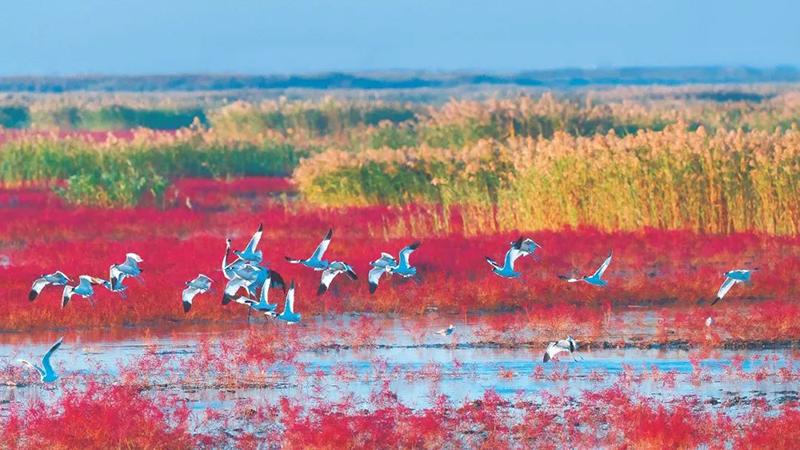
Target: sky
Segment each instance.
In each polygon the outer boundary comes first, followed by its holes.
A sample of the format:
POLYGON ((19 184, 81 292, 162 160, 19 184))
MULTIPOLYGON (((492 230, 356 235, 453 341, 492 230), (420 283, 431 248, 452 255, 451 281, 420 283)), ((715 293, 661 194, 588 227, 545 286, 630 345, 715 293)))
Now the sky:
POLYGON ((800 66, 800 2, 781 0, 742 1, 552 0, 547 1, 393 0, 284 1, 154 0, 34 0, 18 1, 0 0, 0 75, 139 74, 205 72, 250 74, 398 70, 513 72, 538 69, 649 66, 745 65, 764 68, 785 65, 800 66))

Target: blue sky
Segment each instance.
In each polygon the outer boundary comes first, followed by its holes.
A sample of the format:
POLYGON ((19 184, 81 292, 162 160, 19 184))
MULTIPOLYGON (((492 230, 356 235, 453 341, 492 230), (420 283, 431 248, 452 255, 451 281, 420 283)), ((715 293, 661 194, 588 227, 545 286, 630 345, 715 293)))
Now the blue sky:
POLYGON ((710 65, 800 66, 800 2, 772 0, 752 1, 718 1, 574 0, 477 2, 461 0, 423 1, 254 1, 84 0, 52 1, 30 0, 4 3, 0 11, 0 75, 37 74, 224 72, 255 73, 294 73, 401 69, 510 71, 571 67, 710 65))

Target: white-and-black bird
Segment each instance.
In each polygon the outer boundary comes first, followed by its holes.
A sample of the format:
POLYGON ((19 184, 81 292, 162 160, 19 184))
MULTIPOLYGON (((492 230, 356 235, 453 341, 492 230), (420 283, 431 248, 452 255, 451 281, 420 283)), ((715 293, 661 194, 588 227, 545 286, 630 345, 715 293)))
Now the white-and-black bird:
POLYGON ((712 306, 725 296, 728 291, 732 288, 732 286, 738 283, 746 283, 750 282, 752 272, 759 270, 757 267, 753 269, 739 269, 724 273, 725 279, 718 292, 714 300, 711 304, 712 306))
POLYGON ((124 278, 135 278, 139 283, 144 284, 144 282, 141 278, 141 274, 143 271, 138 264, 143 262, 143 260, 137 253, 127 253, 125 261, 120 264, 113 264, 109 270, 109 281, 112 288, 118 288, 122 285, 124 278))
POLYGON ((102 279, 86 275, 79 276, 79 283, 75 286, 65 285, 62 296, 62 309, 66 306, 71 299, 73 295, 79 295, 82 297, 87 299, 94 306, 93 298, 94 292, 93 285, 103 285, 107 281, 102 279))
POLYGON ((43 274, 33 282, 29 295, 29 301, 34 301, 45 287, 49 285, 59 286, 63 286, 70 282, 74 281, 59 270, 51 274, 43 274))
POLYGON ((193 298, 198 294, 206 293, 210 288, 213 280, 207 276, 199 274, 196 278, 185 283, 187 286, 182 292, 182 301, 185 314, 190 310, 193 302, 193 298))
POLYGON ((522 273, 514 271, 514 264, 517 259, 525 254, 522 249, 523 239, 521 236, 518 240, 511 243, 511 247, 507 252, 504 259, 504 264, 502 267, 490 257, 486 256, 485 259, 492 267, 492 272, 501 277, 513 279, 519 279, 522 273))
POLYGON ((591 285, 603 287, 607 285, 608 281, 601 278, 608 267, 611 261, 613 253, 613 249, 606 259, 597 271, 591 276, 584 276, 580 278, 569 277, 565 276, 560 276, 558 277, 565 280, 568 282, 573 282, 584 281, 591 285))
MULTIPOLYGON (((543 248, 537 243, 530 238, 526 238, 519 244, 521 255, 526 256, 531 255, 536 261, 540 261, 540 258, 535 254, 535 250, 543 248)), ((510 245, 514 245, 513 241, 510 245)))
POLYGON ((341 273, 345 273, 351 281, 357 281, 358 277, 351 266, 341 261, 335 261, 330 263, 326 269, 322 273, 320 285, 318 289, 318 295, 324 294, 328 289, 331 283, 336 276, 341 273))
POLYGON ((257 264, 261 262, 263 258, 262 251, 257 249, 257 247, 263 234, 263 223, 261 223, 258 229, 251 238, 247 246, 244 250, 234 252, 238 257, 246 261, 257 264))
POLYGON ((329 263, 323 259, 332 237, 332 228, 327 233, 312 255, 307 259, 297 259, 287 256, 284 258, 289 262, 293 264, 301 264, 317 271, 321 271, 327 269, 329 263))
POLYGON ((447 336, 451 335, 454 331, 454 327, 451 323, 447 328, 441 329, 435 332, 438 334, 443 336, 447 336))
POLYGON ((383 252, 381 258, 370 263, 372 267, 369 273, 368 278, 370 289, 370 293, 374 293, 377 289, 380 278, 384 273, 397 274, 405 278, 414 277, 415 281, 419 282, 416 268, 410 265, 409 259, 411 254, 419 247, 420 242, 416 242, 403 248, 399 253, 399 261, 396 261, 393 256, 387 253, 383 252))
POLYGON ((49 350, 42 359, 40 367, 27 360, 22 359, 18 359, 18 362, 22 363, 35 370, 39 373, 41 382, 48 383, 56 381, 59 377, 54 371, 50 361, 51 357, 55 351, 59 348, 63 341, 63 337, 61 337, 49 350))
MULTIPOLYGON (((547 362, 551 359, 557 354, 561 352, 567 352, 572 355, 578 348, 578 344, 571 336, 567 336, 567 338, 556 342, 551 342, 548 346, 544 354, 543 358, 543 362, 547 362)), ((573 359, 577 361, 574 356, 573 354, 573 359)))
POLYGON ((295 312, 294 304, 295 300, 295 288, 294 281, 292 280, 286 296, 285 306, 283 312, 275 317, 275 319, 281 320, 291 324, 297 323, 302 324, 301 319, 301 314, 295 312))

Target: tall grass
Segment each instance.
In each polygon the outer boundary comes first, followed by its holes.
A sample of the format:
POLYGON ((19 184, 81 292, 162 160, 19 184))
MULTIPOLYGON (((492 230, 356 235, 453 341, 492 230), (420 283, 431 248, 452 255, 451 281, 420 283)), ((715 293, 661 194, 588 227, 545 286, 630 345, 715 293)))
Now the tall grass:
POLYGON ((352 151, 328 150, 303 161, 293 175, 301 191, 310 201, 327 205, 397 204, 419 202, 478 206, 476 216, 494 216, 497 230, 552 228, 590 224, 605 230, 629 230, 645 227, 664 229, 687 228, 702 232, 723 233, 750 230, 779 234, 797 234, 800 221, 800 132, 795 128, 786 132, 705 131, 671 127, 663 131, 645 131, 621 137, 612 132, 587 138, 558 133, 551 139, 511 138, 506 141, 484 140, 457 150, 429 147, 352 151))
POLYGON ((226 141, 218 139, 213 133, 199 130, 185 130, 177 135, 162 136, 145 133, 128 142, 112 139, 99 143, 76 138, 60 139, 43 136, 11 140, 0 146, 0 182, 5 184, 65 182, 57 191, 72 203, 105 206, 135 206, 146 195, 158 200, 172 178, 191 177, 225 178, 229 177, 286 175, 306 152, 291 145, 270 140, 226 141))

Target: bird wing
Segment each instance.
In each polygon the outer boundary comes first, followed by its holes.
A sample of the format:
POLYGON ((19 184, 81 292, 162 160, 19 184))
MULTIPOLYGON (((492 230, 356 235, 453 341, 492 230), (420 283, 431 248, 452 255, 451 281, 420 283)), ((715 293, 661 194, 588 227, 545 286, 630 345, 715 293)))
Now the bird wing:
POLYGON ((384 268, 388 266, 396 266, 396 261, 392 255, 386 253, 382 253, 381 257, 377 260, 370 263, 371 266, 376 267, 384 268))
POLYGON ((310 259, 315 260, 321 261, 330 243, 332 235, 332 229, 329 230, 324 238, 315 250, 313 254, 310 259))
POLYGON ((717 294, 717 299, 720 299, 726 295, 729 290, 730 290, 732 286, 738 282, 739 281, 729 277, 726 277, 717 294))
POLYGON ((63 341, 63 337, 61 337, 49 350, 44 356, 42 360, 42 366, 46 374, 54 374, 54 371, 50 363, 50 359, 53 353, 59 348, 63 341))
POLYGON ((500 270, 501 268, 493 259, 487 256, 485 258, 488 263, 494 268, 500 270))
POLYGON ((115 265, 112 265, 109 270, 109 280, 111 284, 114 289, 118 288, 121 284, 126 275, 115 265))
POLYGON ((191 306, 194 298, 200 291, 200 289, 194 286, 191 285, 182 291, 182 300, 184 307, 184 311, 187 312, 191 306))
POLYGON ((374 293, 378 286, 380 278, 386 271, 386 266, 382 267, 374 267, 369 271, 368 278, 369 283, 370 287, 370 293, 374 293))
POLYGON ((258 229, 251 238, 248 244, 243 253, 254 253, 260 241, 263 231, 263 223, 261 223, 258 229))
POLYGON ((595 273, 592 277, 601 278, 608 267, 611 261, 613 254, 613 250, 612 250, 607 258, 600 267, 595 273))
POLYGON ((330 285, 332 281, 336 276, 338 274, 342 272, 339 270, 333 270, 329 266, 329 268, 323 271, 321 278, 321 283, 318 290, 318 295, 321 295, 326 292, 330 285))
POLYGON ((414 252, 419 246, 421 242, 416 242, 402 249, 399 254, 400 266, 406 267, 410 267, 409 260, 410 254, 414 252))
POLYGON ((75 287, 66 284, 62 294, 62 308, 63 308, 67 305, 73 294, 74 288, 75 287))
POLYGON ((33 301, 40 294, 44 287, 50 283, 43 277, 42 277, 35 280, 31 286, 31 290, 29 294, 29 301, 33 301))
POLYGON ((558 278, 559 278, 566 281, 571 283, 574 282, 580 281, 582 279, 578 278, 570 277, 559 275, 558 278))
POLYGON ((519 248, 511 247, 507 252, 505 256, 504 262, 504 266, 513 271, 515 261, 524 253, 519 248))
POLYGON ((294 281, 292 281, 288 290, 286 297, 285 307, 284 310, 285 315, 288 311, 288 314, 294 315, 294 310, 295 290, 294 281))
POLYGON ((566 350, 555 342, 551 342, 548 346, 546 350, 543 358, 543 362, 546 362, 553 358, 557 354, 566 350))
POLYGON ((138 254, 134 253, 127 253, 126 255, 126 259, 125 263, 130 265, 134 267, 138 267, 138 263, 143 262, 143 260, 138 254))
POLYGON ((17 361, 35 370, 43 377, 45 376, 45 371, 41 368, 35 365, 29 361, 24 359, 18 359, 17 361))
POLYGON ((233 297, 238 292, 240 288, 248 286, 248 281, 238 276, 234 276, 231 280, 229 280, 225 287, 224 292, 227 295, 233 297))
POLYGON ((259 303, 263 305, 268 304, 268 294, 271 282, 271 277, 268 271, 267 277, 262 285, 259 299, 259 303))

